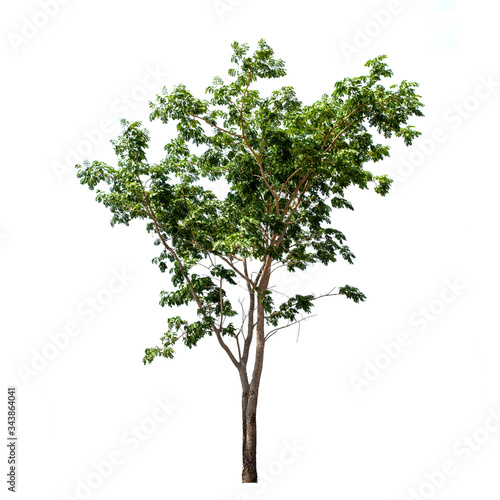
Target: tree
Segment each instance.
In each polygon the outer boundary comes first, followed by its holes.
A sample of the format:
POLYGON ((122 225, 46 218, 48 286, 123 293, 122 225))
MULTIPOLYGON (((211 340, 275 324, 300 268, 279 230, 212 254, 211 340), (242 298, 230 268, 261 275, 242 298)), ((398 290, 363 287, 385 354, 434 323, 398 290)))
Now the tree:
POLYGON ((284 61, 275 58, 272 48, 262 39, 251 57, 248 45, 234 42, 229 84, 217 76, 206 90, 209 99, 196 98, 184 85, 177 85, 170 92, 165 88, 151 105, 150 120, 176 121, 178 134, 165 145, 166 156, 157 164, 148 163, 146 155, 150 136, 140 123, 122 120, 123 132, 113 144, 119 162, 115 167, 96 161, 76 166, 81 183, 98 192, 95 199, 110 209, 112 226, 143 218, 161 251, 154 261, 162 273, 169 269, 173 290, 161 292, 160 304, 169 308, 194 304, 197 316, 192 320, 178 315, 170 317, 160 345, 145 350, 144 363, 150 363, 157 357, 173 358, 175 345, 181 340, 190 349, 204 337, 214 335, 238 372, 242 388, 242 482, 257 482, 256 450, 257 442, 256 412, 266 343, 277 331, 304 320, 319 297, 342 295, 357 302, 366 300, 362 291, 346 284, 322 294, 296 295, 283 301, 272 286, 273 273, 280 267, 291 273, 317 263, 327 265, 341 258, 352 264, 354 256, 346 244, 344 234, 331 226, 332 209, 354 209, 344 194, 351 185, 365 190, 370 185, 384 197, 392 181, 385 175, 375 175, 364 168, 366 163, 377 162, 389 156, 389 146, 374 141, 375 130, 382 138, 401 137, 407 146, 421 133, 407 123, 410 116, 423 116, 416 83, 404 81, 385 89, 380 80, 393 76, 382 55, 365 63, 369 74, 336 82, 333 91, 311 105, 302 105, 291 86, 284 86, 264 98, 256 87, 256 81, 286 76, 284 61), (226 182, 227 195, 216 195, 211 188, 214 182, 226 182), (253 373, 247 372, 252 349, 253 373), (248 302, 239 296, 241 288, 248 302))

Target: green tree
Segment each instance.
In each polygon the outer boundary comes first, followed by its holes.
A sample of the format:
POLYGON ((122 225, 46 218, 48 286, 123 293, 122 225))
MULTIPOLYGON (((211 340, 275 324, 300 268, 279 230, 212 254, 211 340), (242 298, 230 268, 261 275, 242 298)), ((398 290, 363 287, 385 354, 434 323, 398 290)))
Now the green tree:
POLYGON ((284 301, 272 285, 273 273, 280 267, 291 273, 317 263, 327 265, 341 258, 352 264, 354 256, 345 242, 345 234, 331 226, 332 209, 353 208, 344 193, 352 185, 366 190, 371 184, 379 195, 386 195, 392 181, 385 175, 375 175, 364 168, 366 163, 380 161, 389 155, 389 146, 375 142, 373 132, 384 138, 401 137, 407 146, 421 133, 407 122, 411 116, 423 116, 416 83, 406 81, 384 88, 380 80, 393 76, 382 55, 365 63, 369 74, 336 82, 332 92, 310 105, 301 104, 291 86, 284 86, 263 97, 257 88, 257 80, 283 77, 286 73, 284 63, 262 39, 251 57, 248 44, 233 43, 229 84, 217 76, 206 90, 209 99, 196 98, 184 85, 177 85, 169 92, 165 87, 152 106, 150 120, 175 121, 178 134, 165 146, 166 156, 157 164, 148 163, 146 155, 150 136, 140 123, 122 120, 123 132, 113 143, 118 160, 116 167, 97 161, 77 166, 80 182, 97 191, 96 199, 112 211, 111 225, 128 224, 134 219, 144 219, 161 251, 154 261, 164 273, 168 268, 174 290, 161 292, 160 304, 172 308, 193 304, 197 315, 190 319, 178 315, 170 317, 160 345, 145 350, 144 363, 150 363, 157 357, 173 358, 175 346, 180 340, 191 349, 202 337, 214 335, 238 372, 242 388, 242 482, 257 482, 256 452, 257 438, 256 412, 266 343, 277 331, 303 320, 319 297, 341 295, 358 302, 366 299, 361 291, 346 284, 322 294, 296 295, 284 301), (211 188, 216 181, 225 183, 227 194, 218 196, 211 188))

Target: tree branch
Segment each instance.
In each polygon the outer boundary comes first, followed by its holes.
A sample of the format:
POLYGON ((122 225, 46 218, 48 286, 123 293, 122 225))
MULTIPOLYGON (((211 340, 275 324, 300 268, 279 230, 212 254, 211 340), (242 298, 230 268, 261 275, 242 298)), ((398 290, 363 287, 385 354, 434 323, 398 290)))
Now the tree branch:
POLYGON ((268 333, 265 337, 265 341, 266 341, 278 331, 282 329, 287 328, 294 325, 306 320, 317 315, 315 314, 316 315, 311 315, 283 326, 274 329, 269 332, 268 333))
POLYGON ((222 128, 203 117, 189 113, 189 115, 200 120, 202 120, 220 131, 226 133, 230 135, 238 138, 243 139, 243 136, 237 134, 223 128, 222 128))
MULTIPOLYGON (((155 226, 156 232, 165 248, 171 253, 176 261, 179 265, 184 275, 190 289, 192 295, 203 315, 206 319, 210 319, 205 312, 201 301, 194 289, 188 273, 181 261, 172 247, 170 247, 163 237, 156 218, 149 202, 147 193, 143 187, 144 199, 147 206, 149 215, 155 226)), ((211 322, 212 328, 215 333, 220 344, 226 352, 237 369, 240 370, 240 363, 237 361, 232 352, 223 340, 219 329, 214 326, 212 320, 211 322)), ((142 182, 139 181, 142 187, 142 182)))

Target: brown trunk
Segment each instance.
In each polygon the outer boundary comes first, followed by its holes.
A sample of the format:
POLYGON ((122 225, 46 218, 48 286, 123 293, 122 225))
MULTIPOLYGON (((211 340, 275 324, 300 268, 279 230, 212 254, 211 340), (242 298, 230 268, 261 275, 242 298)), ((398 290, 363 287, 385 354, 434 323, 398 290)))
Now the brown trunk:
POLYGON ((243 456, 242 483, 257 483, 257 425, 256 418, 258 395, 263 365, 264 350, 265 342, 265 312, 261 300, 268 287, 270 272, 271 259, 267 258, 264 268, 257 304, 256 341, 256 354, 254 368, 250 385, 244 377, 242 377, 242 386, 243 390, 242 397, 243 442, 243 456))
POLYGON ((243 392, 242 403, 243 442, 242 453, 242 461, 243 465, 242 470, 242 483, 257 483, 256 442, 257 435, 256 418, 256 397, 243 392))

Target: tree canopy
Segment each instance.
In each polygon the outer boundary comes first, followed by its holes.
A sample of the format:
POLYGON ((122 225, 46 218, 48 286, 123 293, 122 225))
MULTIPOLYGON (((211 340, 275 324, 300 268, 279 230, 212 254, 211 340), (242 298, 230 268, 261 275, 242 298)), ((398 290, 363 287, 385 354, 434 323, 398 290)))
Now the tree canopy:
MULTIPOLYGON (((334 209, 354 209, 344 194, 351 185, 367 190, 370 186, 383 197, 387 194, 392 181, 385 175, 375 175, 366 169, 367 163, 380 161, 389 156, 389 145, 376 142, 374 131, 381 138, 400 137, 407 146, 420 134, 408 121, 411 116, 423 116, 416 83, 405 81, 385 87, 382 81, 393 76, 383 55, 367 62, 368 74, 338 81, 332 90, 310 105, 302 104, 292 86, 284 86, 265 96, 255 87, 259 79, 277 79, 286 75, 285 64, 264 40, 260 40, 254 53, 249 56, 249 45, 233 42, 229 83, 217 76, 206 90, 206 98, 197 98, 182 84, 164 90, 151 105, 150 119, 176 123, 177 134, 165 146, 165 157, 158 163, 149 163, 146 154, 151 136, 141 123, 122 120, 123 132, 113 143, 118 161, 115 167, 99 161, 77 165, 80 182, 97 191, 96 199, 112 211, 111 224, 128 224, 135 219, 145 220, 161 251, 154 261, 162 272, 169 271, 174 291, 162 291, 160 303, 170 309, 194 303, 199 319, 191 322, 176 314, 168 319, 168 329, 161 339, 161 345, 146 349, 143 363, 151 363, 156 356, 173 357, 175 344, 180 338, 190 348, 205 336, 215 334, 237 368, 248 358, 250 322, 246 334, 237 317, 248 318, 256 304, 251 302, 254 293, 262 307, 268 337, 282 326, 296 322, 302 313, 309 313, 318 294, 296 295, 283 302, 270 287, 273 271, 282 266, 291 273, 317 263, 327 265, 341 258, 352 264, 354 255, 346 244, 344 234, 330 224, 334 209), (241 312, 232 297, 242 287, 250 296, 250 304, 241 312), (220 180, 227 182, 227 194, 219 196, 210 188, 210 183, 220 180), (224 337, 236 338, 237 355, 225 341, 224 337)), ((343 295, 357 302, 365 300, 363 293, 355 287, 343 284, 325 295, 343 295)))

